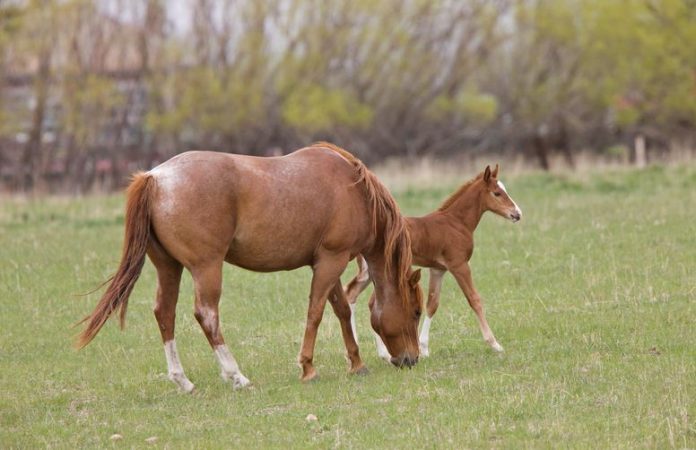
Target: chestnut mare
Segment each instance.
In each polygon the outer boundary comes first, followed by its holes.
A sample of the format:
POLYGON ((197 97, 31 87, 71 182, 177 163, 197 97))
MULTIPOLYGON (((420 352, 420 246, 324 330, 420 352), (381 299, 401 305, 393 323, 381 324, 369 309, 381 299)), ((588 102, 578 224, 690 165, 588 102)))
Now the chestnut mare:
MULTIPOLYGON (((496 340, 486 320, 481 298, 474 286, 470 268, 468 262, 472 256, 474 247, 473 234, 484 212, 491 211, 514 222, 521 220, 521 211, 516 204, 509 196, 502 182, 498 181, 498 165, 491 171, 489 166, 475 178, 465 184, 447 199, 437 211, 422 217, 407 217, 406 222, 412 241, 413 263, 430 269, 429 293, 427 305, 427 314, 424 320, 419 340, 420 344, 420 353, 425 356, 429 356, 429 332, 432 319, 439 305, 440 290, 443 276, 448 270, 452 273, 477 316, 484 340, 496 351, 503 351, 503 347, 496 340)), ((366 288, 370 280, 369 266, 362 257, 358 257, 359 273, 345 289, 353 313, 358 295, 366 288)), ((378 352, 382 358, 389 358, 389 352, 377 335, 378 352)), ((355 322, 352 316, 352 324, 355 334, 355 322)))
POLYGON ((339 278, 351 258, 361 253, 369 263, 377 294, 370 321, 375 331, 383 339, 397 366, 416 364, 419 355, 417 335, 422 299, 419 284, 420 271, 411 271, 410 239, 398 207, 387 190, 362 162, 346 151, 328 143, 318 143, 282 157, 257 157, 198 151, 180 154, 148 172, 136 174, 127 191, 125 238, 121 263, 109 286, 92 314, 83 319, 89 323, 75 344, 81 348, 89 343, 116 309, 120 309, 120 321, 123 328, 129 295, 140 273, 146 253, 157 270, 158 285, 154 311, 163 340, 169 378, 186 392, 195 388, 185 375, 178 356, 174 339, 175 313, 183 267, 192 274, 195 290, 194 314, 217 357, 224 379, 231 380, 235 389, 249 384, 226 345, 219 327, 218 304, 220 299, 223 261, 258 272, 290 270, 309 265, 313 270, 305 333, 299 356, 303 382, 314 379, 313 355, 317 331, 328 298, 339 321, 352 373, 366 373, 350 324, 351 312, 339 278))

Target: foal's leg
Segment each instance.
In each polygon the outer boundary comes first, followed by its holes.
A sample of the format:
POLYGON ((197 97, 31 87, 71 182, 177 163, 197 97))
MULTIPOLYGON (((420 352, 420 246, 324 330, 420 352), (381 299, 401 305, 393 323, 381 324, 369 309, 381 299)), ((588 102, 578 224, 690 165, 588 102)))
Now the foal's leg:
POLYGON ((318 327, 321 321, 327 298, 349 261, 349 255, 338 255, 324 254, 318 256, 313 267, 313 274, 309 299, 306 327, 298 361, 302 370, 301 381, 311 381, 318 375, 313 365, 313 357, 318 327))
POLYGON ((221 368, 221 376, 226 380, 232 380, 233 388, 236 389, 244 387, 250 384, 249 380, 242 374, 236 361, 225 344, 223 336, 219 328, 219 318, 218 307, 221 294, 222 274, 222 260, 209 265, 192 270, 195 288, 195 310, 194 314, 215 353, 221 368))
POLYGON ((168 378, 176 384, 182 391, 189 392, 194 391, 194 386, 189 379, 185 376, 183 368, 179 359, 174 336, 176 306, 179 292, 179 287, 182 271, 182 265, 164 253, 162 249, 153 244, 149 251, 150 258, 156 267, 157 271, 158 284, 154 312, 162 337, 168 369, 168 378))
POLYGON ((420 354, 425 357, 429 356, 429 332, 432 319, 439 306, 440 291, 443 277, 446 272, 447 271, 430 268, 429 288, 429 292, 426 310, 426 315, 423 322, 419 338, 420 354))
POLYGON ((347 352, 348 358, 351 364, 350 372, 357 374, 366 374, 367 370, 360 357, 358 348, 351 324, 351 311, 339 280, 338 279, 329 297, 330 302, 334 311, 340 322, 343 337, 347 352))
POLYGON ((359 255, 355 258, 359 268, 359 273, 350 281, 345 290, 347 300, 350 306, 351 314, 351 327, 356 341, 357 343, 357 336, 355 310, 357 299, 361 292, 368 286, 371 281, 366 260, 362 255, 359 255))
MULTIPOLYGON (((374 335, 377 352, 379 357, 389 363, 391 360, 391 356, 386 346, 382 340, 378 333, 373 330, 373 335, 374 335)), ((373 292, 371 296, 369 301, 370 309, 372 309, 372 306, 376 300, 376 293, 373 292)))
POLYGON ((498 352, 503 352, 503 347, 497 341, 487 322, 480 296, 474 287, 471 271, 468 263, 464 263, 458 266, 450 268, 451 271, 465 295, 471 307, 474 311, 478 319, 481 332, 485 341, 489 344, 492 349, 498 352))

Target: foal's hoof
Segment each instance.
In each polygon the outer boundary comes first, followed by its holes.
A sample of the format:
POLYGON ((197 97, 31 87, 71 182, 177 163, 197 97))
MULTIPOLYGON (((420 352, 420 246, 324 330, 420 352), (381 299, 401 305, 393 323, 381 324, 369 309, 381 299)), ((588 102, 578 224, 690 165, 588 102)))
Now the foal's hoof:
POLYGON ((358 376, 367 376, 369 373, 369 369, 365 366, 364 365, 359 368, 355 370, 351 370, 351 374, 358 376))
POLYGON ((504 348, 496 341, 491 344, 491 348, 496 352, 500 353, 504 351, 504 348))

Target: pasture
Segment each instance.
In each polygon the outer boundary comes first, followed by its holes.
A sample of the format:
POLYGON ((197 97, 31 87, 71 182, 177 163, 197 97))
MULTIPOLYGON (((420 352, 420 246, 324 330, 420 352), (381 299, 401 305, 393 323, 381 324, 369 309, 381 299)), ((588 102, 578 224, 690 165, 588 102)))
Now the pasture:
MULTIPOLYGON (((398 370, 378 360, 369 328, 366 293, 360 298, 358 327, 360 351, 371 373, 364 377, 349 376, 338 321, 328 306, 317 339, 315 359, 320 381, 303 385, 296 359, 305 326, 310 269, 260 275, 229 266, 225 267, 221 319, 227 343, 254 388, 235 392, 219 378, 219 367, 192 313, 192 284, 185 273, 179 302, 176 337, 182 364, 197 390, 193 395, 180 394, 166 376, 166 363, 152 308, 156 282, 152 265, 148 262, 130 300, 126 329, 122 333, 113 319, 83 351, 72 350, 73 324, 92 310, 100 292, 77 296, 94 288, 116 269, 121 252, 123 196, 35 199, 2 198, 0 211, 0 448, 34 447, 301 448, 432 448, 495 447, 696 448, 694 396, 696 383, 696 167, 641 169, 578 175, 523 174, 512 178, 500 175, 525 215, 516 226, 488 213, 478 227, 472 266, 477 287, 484 300, 489 323, 506 352, 495 355, 482 340, 474 315, 451 275, 445 276, 440 306, 431 330, 431 355, 411 370, 398 370), (120 441, 109 440, 115 432, 123 436, 120 441)), ((431 211, 458 186, 446 183, 427 189, 408 188, 395 193, 404 213, 415 216, 431 211)), ((346 282, 356 270, 352 263, 343 278, 346 282)))

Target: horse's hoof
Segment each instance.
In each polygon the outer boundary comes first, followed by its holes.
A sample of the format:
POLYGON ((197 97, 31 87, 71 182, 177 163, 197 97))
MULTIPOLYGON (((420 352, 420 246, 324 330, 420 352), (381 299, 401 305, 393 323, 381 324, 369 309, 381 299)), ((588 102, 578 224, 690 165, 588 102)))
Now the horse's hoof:
POLYGON ((358 376, 366 376, 369 374, 369 370, 366 365, 365 367, 364 365, 357 369, 358 370, 351 371, 351 374, 358 376))
POLYGON ((319 376, 316 371, 313 371, 301 377, 301 381, 304 383, 310 383, 315 382, 319 380, 319 376))
POLYGON ((195 388, 194 384, 187 379, 183 373, 170 373, 168 376, 169 379, 176 384, 180 391, 187 393, 192 393, 195 388))
POLYGON ((249 387, 253 387, 249 379, 242 375, 238 375, 233 378, 233 384, 232 382, 233 388, 234 390, 238 390, 249 387))

